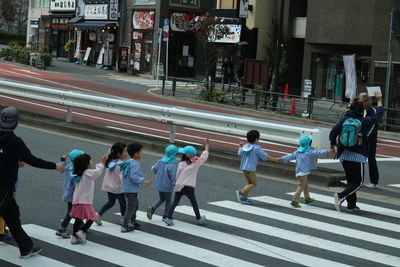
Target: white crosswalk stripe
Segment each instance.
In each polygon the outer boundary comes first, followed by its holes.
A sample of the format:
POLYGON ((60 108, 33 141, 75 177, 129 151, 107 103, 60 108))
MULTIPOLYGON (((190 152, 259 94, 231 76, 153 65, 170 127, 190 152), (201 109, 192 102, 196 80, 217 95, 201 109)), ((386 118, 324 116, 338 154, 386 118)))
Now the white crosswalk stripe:
MULTIPOLYGON (((340 213, 328 208, 318 207, 318 201, 332 203, 330 195, 312 194, 317 200, 315 205, 303 205, 298 210, 289 206, 290 200, 266 196, 254 197, 255 205, 246 205, 226 200, 210 202, 200 212, 207 217, 207 222, 203 227, 195 224, 193 210, 191 206, 178 206, 174 215, 175 226, 167 227, 160 216, 154 215, 150 222, 143 211, 137 211, 137 220, 143 222, 142 230, 129 233, 121 233, 119 224, 104 221, 102 226, 92 225, 87 244, 83 245, 71 245, 70 240, 57 238, 54 234, 54 230, 34 224, 27 224, 23 227, 31 237, 44 243, 45 252, 50 245, 73 254, 78 258, 84 256, 98 264, 104 261, 104 267, 113 264, 124 266, 187 266, 191 265, 236 266, 276 266, 297 265, 326 267, 331 266, 377 265, 400 266, 400 251, 399 224, 346 213, 340 213), (385 235, 379 235, 381 230, 385 230, 385 235), (336 224, 339 220, 347 223, 336 224), (155 250, 159 256, 154 257, 155 250)), ((59 255, 53 260, 50 253, 23 260, 18 258, 19 252, 18 247, 0 242, 0 260, 19 266, 61 266, 71 266, 71 259, 64 259, 59 255)), ((360 203, 361 208, 376 215, 395 216, 398 211, 375 205, 360 203)), ((83 260, 81 266, 89 266, 83 260)))

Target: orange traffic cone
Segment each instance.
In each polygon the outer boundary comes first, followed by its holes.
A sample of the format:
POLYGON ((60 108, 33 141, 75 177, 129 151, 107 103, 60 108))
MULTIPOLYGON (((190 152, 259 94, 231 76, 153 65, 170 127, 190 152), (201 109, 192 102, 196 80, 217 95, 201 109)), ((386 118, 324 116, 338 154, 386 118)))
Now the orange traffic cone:
POLYGON ((289 114, 292 115, 296 115, 296 99, 294 98, 292 98, 292 101, 290 110, 289 114))
POLYGON ((286 83, 284 93, 284 97, 285 101, 287 99, 289 99, 289 95, 288 97, 289 93, 289 90, 288 83, 286 83))

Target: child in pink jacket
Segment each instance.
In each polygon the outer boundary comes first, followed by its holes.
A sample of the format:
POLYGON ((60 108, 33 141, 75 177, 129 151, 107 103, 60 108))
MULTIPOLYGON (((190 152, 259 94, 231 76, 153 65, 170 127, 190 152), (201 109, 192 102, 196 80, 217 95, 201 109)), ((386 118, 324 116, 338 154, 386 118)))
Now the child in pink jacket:
POLYGON ((199 209, 195 195, 195 189, 197 180, 197 176, 198 170, 203 163, 208 159, 209 151, 209 141, 210 140, 206 139, 205 148, 200 157, 196 157, 197 151, 193 146, 187 146, 178 150, 178 154, 182 154, 182 161, 178 165, 176 179, 175 191, 175 195, 174 200, 169 210, 165 223, 169 226, 175 225, 174 224, 172 217, 174 211, 176 207, 179 203, 182 196, 184 195, 189 198, 190 201, 196 216, 197 223, 202 224, 206 221, 206 217, 200 215, 199 209))
POLYGON ((91 157, 87 154, 83 154, 74 159, 74 166, 73 175, 77 183, 75 187, 70 215, 75 220, 73 228, 73 236, 71 240, 72 244, 86 243, 86 233, 96 219, 96 213, 93 206, 94 184, 94 180, 100 176, 104 168, 104 164, 109 155, 105 155, 101 158, 101 162, 96 165, 95 169, 91 169, 92 165, 91 157), (87 221, 83 226, 83 220, 87 221))

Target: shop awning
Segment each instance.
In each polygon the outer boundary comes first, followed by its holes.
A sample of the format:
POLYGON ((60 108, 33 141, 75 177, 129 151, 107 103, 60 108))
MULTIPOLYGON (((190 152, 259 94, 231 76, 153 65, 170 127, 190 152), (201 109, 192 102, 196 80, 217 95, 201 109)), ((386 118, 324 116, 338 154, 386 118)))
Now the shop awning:
POLYGON ((86 22, 76 23, 75 22, 74 27, 78 29, 92 29, 96 30, 101 29, 107 26, 119 26, 115 23, 117 22, 103 21, 84 21, 86 22))

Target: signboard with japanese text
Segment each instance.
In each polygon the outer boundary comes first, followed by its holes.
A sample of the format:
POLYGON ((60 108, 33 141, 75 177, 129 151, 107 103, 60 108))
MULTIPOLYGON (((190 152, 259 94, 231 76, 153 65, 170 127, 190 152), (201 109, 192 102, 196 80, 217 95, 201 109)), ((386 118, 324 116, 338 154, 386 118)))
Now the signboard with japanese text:
POLYGON ((143 33, 141 32, 132 32, 132 39, 135 40, 142 40, 143 38, 143 33))
POLYGON ((240 4, 239 9, 239 17, 242 18, 246 18, 248 17, 249 5, 249 0, 239 0, 240 4))
POLYGON ((216 43, 237 43, 240 41, 241 31, 241 25, 237 24, 220 24, 215 26, 216 27, 228 27, 229 31, 229 33, 222 36, 216 36, 215 38, 212 36, 209 37, 209 41, 215 40, 213 41, 216 43))
POLYGON ((85 20, 107 20, 108 18, 108 4, 86 4, 85 7, 85 12, 84 16, 85 20))
POLYGON ((133 12, 132 21, 132 28, 135 29, 148 30, 152 30, 154 27, 154 11, 135 11, 133 12))
POLYGON ((118 7, 119 1, 117 0, 110 0, 109 5, 109 19, 112 20, 117 20, 118 18, 118 7))
POLYGON ((128 65, 128 54, 129 48, 127 47, 120 47, 119 50, 119 69, 127 69, 128 65))
POLYGON ((176 13, 171 13, 170 18, 170 23, 171 29, 172 31, 185 32, 195 32, 199 30, 200 28, 199 20, 199 16, 198 16, 194 14, 178 13, 174 12, 176 13))
POLYGON ((50 11, 75 11, 76 4, 76 0, 51 0, 50 3, 50 11))

